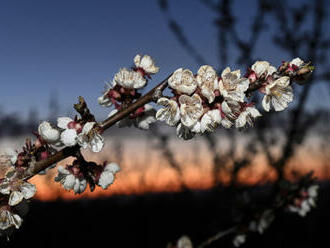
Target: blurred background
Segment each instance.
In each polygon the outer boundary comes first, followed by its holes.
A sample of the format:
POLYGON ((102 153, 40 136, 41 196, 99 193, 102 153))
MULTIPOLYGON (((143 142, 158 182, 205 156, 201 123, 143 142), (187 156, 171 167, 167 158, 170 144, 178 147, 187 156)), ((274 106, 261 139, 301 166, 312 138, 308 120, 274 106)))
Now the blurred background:
MULTIPOLYGON (((255 123, 255 127, 241 131, 220 129, 215 133, 184 141, 177 139, 174 130, 159 123, 147 132, 131 128, 120 129, 113 127, 106 132, 106 146, 100 155, 85 151, 87 159, 98 161, 113 161, 119 163, 122 169, 115 182, 108 190, 84 193, 78 196, 64 190, 52 180, 57 171, 31 179, 37 186, 38 192, 23 226, 9 241, 1 240, 1 247, 16 247, 24 245, 39 247, 102 245, 105 241, 111 247, 164 247, 184 234, 189 235, 196 245, 218 231, 232 226, 240 210, 237 202, 244 191, 264 197, 273 183, 283 178, 293 180, 313 170, 321 186, 318 207, 305 219, 283 213, 265 234, 252 236, 244 246, 249 247, 288 247, 294 245, 306 247, 328 247, 325 225, 329 224, 330 190, 328 183, 330 176, 330 65, 328 59, 330 54, 329 15, 330 0, 303 1, 235 0, 183 0, 109 1, 65 0, 49 1, 34 0, 26 1, 13 0, 0 2, 0 152, 4 153, 10 149, 19 149, 25 140, 42 120, 56 121, 57 116, 74 116, 72 105, 81 94, 99 121, 107 117, 109 110, 97 105, 97 97, 101 95, 105 85, 121 67, 131 67, 136 53, 149 54, 155 59, 160 71, 149 84, 145 91, 154 86, 178 67, 190 68, 195 73, 202 64, 212 65, 220 73, 227 66, 243 72, 257 60, 266 60, 276 67, 283 62, 298 57, 311 62, 316 68, 308 85, 294 87, 295 100, 285 112, 266 114, 255 123)), ((225 238, 208 247, 232 246, 230 238, 225 238)), ((254 100, 259 105, 260 100, 256 96, 254 100)), ((60 164, 70 163, 70 158, 60 164)))

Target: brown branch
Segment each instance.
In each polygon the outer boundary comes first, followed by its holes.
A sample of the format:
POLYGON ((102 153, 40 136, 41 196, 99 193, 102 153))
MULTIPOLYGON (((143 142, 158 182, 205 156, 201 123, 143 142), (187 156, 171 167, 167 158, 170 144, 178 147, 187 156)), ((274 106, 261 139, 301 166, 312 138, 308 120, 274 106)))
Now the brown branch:
POLYGON ((197 248, 203 248, 218 240, 223 237, 233 233, 237 231, 237 226, 235 226, 233 227, 228 229, 224 231, 221 231, 216 234, 213 236, 209 238, 198 246, 197 248))
POLYGON ((100 128, 102 128, 102 130, 106 130, 120 120, 126 117, 131 113, 138 109, 139 108, 152 101, 156 101, 162 96, 162 92, 167 86, 167 82, 168 78, 172 75, 170 75, 158 85, 138 100, 123 110, 112 116, 108 118, 99 124, 100 128))
MULTIPOLYGON (((168 76, 168 77, 138 100, 123 110, 118 112, 114 115, 108 118, 99 124, 98 128, 100 129, 99 132, 103 132, 110 127, 120 120, 126 117, 140 107, 141 107, 148 103, 153 101, 157 101, 162 95, 163 90, 167 87, 167 80, 172 75, 168 76)), ((80 148, 79 144, 71 147, 66 147, 52 155, 46 159, 40 161, 35 164, 32 170, 32 173, 28 175, 25 175, 25 179, 29 179, 40 172, 46 169, 50 166, 68 157, 75 155, 80 148)))

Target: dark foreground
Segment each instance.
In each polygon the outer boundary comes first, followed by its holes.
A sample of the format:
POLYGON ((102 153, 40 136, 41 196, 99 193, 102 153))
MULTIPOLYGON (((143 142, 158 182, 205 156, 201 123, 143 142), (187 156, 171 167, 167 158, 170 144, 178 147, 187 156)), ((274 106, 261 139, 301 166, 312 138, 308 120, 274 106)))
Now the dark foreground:
MULTIPOLYGON (((218 192, 213 191, 153 194, 138 196, 116 196, 108 199, 88 200, 80 200, 69 202, 60 201, 49 203, 34 201, 21 229, 12 236, 10 241, 0 240, 0 247, 30 247, 34 248, 43 247, 145 247, 157 248, 166 246, 169 241, 173 241, 185 234, 190 236, 196 245, 218 231, 231 227, 230 195, 225 190, 218 192)), ((243 247, 300 247, 330 247, 330 183, 323 183, 320 190, 320 195, 317 208, 312 211, 306 218, 287 213, 280 214, 264 235, 251 235, 243 247)), ((232 247, 231 236, 228 236, 208 247, 232 247)))

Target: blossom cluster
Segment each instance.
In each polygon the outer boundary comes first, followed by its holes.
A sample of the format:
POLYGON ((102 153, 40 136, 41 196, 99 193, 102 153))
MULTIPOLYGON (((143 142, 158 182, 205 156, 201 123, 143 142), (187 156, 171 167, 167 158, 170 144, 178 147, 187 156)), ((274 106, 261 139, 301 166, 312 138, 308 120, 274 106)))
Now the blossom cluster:
POLYGON ((248 215, 248 221, 240 225, 237 232, 232 241, 235 247, 239 247, 241 245, 246 242, 246 239, 249 232, 257 232, 262 235, 266 229, 271 225, 275 218, 275 212, 279 210, 283 210, 300 215, 301 217, 305 217, 310 210, 314 207, 316 207, 316 201, 317 199, 319 186, 315 184, 315 178, 312 178, 312 174, 308 174, 296 182, 283 181, 279 186, 279 190, 274 198, 274 202, 270 203, 270 206, 252 217, 252 220, 248 215))
POLYGON ((115 174, 120 170, 119 166, 115 163, 111 163, 107 164, 106 162, 102 165, 98 165, 92 162, 81 161, 77 159, 71 164, 73 165, 59 166, 58 170, 58 174, 55 178, 55 181, 60 182, 66 190, 74 190, 75 194, 79 194, 84 192, 86 189, 88 183, 92 192, 96 185, 102 187, 102 189, 106 189, 113 183, 115 178, 115 174))
POLYGON ((249 232, 258 232, 259 234, 263 234, 265 230, 269 227, 274 220, 275 219, 274 210, 270 209, 266 209, 252 218, 248 223, 246 227, 247 228, 243 228, 243 231, 239 232, 235 235, 233 239, 233 243, 235 247, 238 247, 246 242, 247 234, 249 232))
POLYGON ((18 178, 17 177, 18 172, 11 166, 6 173, 5 177, 0 179, 0 236, 9 235, 15 228, 18 229, 21 225, 23 220, 22 217, 26 214, 27 210, 27 201, 33 197, 36 193, 36 189, 35 185, 25 181, 18 178))
POLYGON ((299 193, 287 207, 290 212, 297 213, 302 217, 305 217, 310 210, 314 207, 316 207, 316 198, 317 200, 319 186, 317 185, 312 185, 307 188, 300 189, 299 193))
POLYGON ((96 132, 94 129, 97 124, 95 121, 90 121, 86 122, 82 119, 75 118, 74 120, 68 117, 59 117, 57 120, 57 127, 53 127, 49 122, 43 121, 39 126, 38 130, 39 134, 44 141, 51 145, 56 147, 67 146, 67 147, 74 146, 78 144, 84 148, 90 147, 93 152, 100 152, 102 149, 104 144, 104 140, 100 133, 96 132))
POLYGON ((269 111, 272 107, 277 111, 283 111, 293 99, 293 91, 291 86, 292 80, 298 71, 306 65, 301 59, 297 58, 286 64, 285 70, 282 65, 278 70, 266 61, 258 61, 251 66, 244 77, 242 78, 240 70, 233 71, 228 67, 222 70, 220 77, 212 66, 206 65, 201 66, 195 75, 188 69, 178 68, 168 80, 169 87, 172 89, 173 97, 161 97, 157 103, 163 107, 156 112, 156 120, 165 121, 168 125, 177 127, 177 136, 186 139, 193 138, 195 134, 202 134, 206 132, 213 132, 217 127, 221 125, 226 128, 230 128, 234 126, 237 128, 243 128, 248 124, 252 127, 254 119, 261 116, 261 114, 253 102, 248 102, 249 94, 249 88, 257 87, 264 96, 262 101, 262 105, 265 111, 269 111))
MULTIPOLYGON (((52 146, 45 141, 39 133, 33 133, 37 137, 34 141, 30 139, 26 139, 26 141, 21 151, 10 150, 7 155, 10 157, 9 161, 12 168, 15 172, 17 176, 21 177, 25 175, 26 177, 33 172, 34 166, 36 162, 46 159, 55 152, 52 146)), ((52 168, 52 166, 49 167, 52 168)))
MULTIPOLYGON (((63 146, 70 147, 77 145, 83 148, 89 148, 94 152, 100 152, 102 149, 104 144, 104 140, 100 133, 96 128, 98 124, 94 121, 86 121, 82 118, 78 119, 77 116, 74 120, 68 117, 59 117, 57 120, 57 127, 54 127, 49 123, 45 121, 39 125, 39 133, 42 139, 57 147, 63 146)), ((113 182, 116 174, 120 169, 116 163, 111 163, 107 164, 105 161, 103 165, 98 165, 93 162, 86 162, 81 155, 72 164, 58 167, 58 174, 55 178, 55 181, 60 182, 66 190, 73 190, 76 195, 84 192, 89 184, 91 191, 93 191, 96 184, 106 190, 113 182)))
POLYGON ((21 225, 23 220, 22 217, 27 211, 27 202, 36 194, 36 186, 22 179, 33 174, 33 170, 36 163, 49 157, 54 151, 50 145, 37 133, 34 133, 36 137, 34 141, 27 139, 21 151, 10 151, 5 159, 0 161, 0 166, 5 170, 5 174, 3 178, 0 178, 0 236, 5 235, 9 235, 15 228, 18 229, 21 225))
MULTIPOLYGON (((264 110, 268 112, 272 108, 276 111, 281 111, 287 108, 289 103, 293 101, 293 90, 291 85, 293 81, 302 82, 314 69, 298 57, 289 62, 283 62, 280 67, 276 68, 266 61, 256 61, 247 71, 243 77, 240 70, 232 70, 228 67, 223 70, 220 75, 211 65, 202 65, 195 75, 190 69, 180 68, 173 72, 167 81, 169 87, 172 91, 172 96, 162 96, 157 99, 157 103, 161 108, 156 111, 151 105, 147 104, 137 109, 127 117, 117 122, 118 127, 135 126, 142 129, 146 129, 157 120, 166 122, 169 126, 176 127, 178 137, 185 139, 191 139, 197 134, 202 134, 206 132, 213 132, 218 126, 242 128, 248 125, 252 126, 254 119, 261 116, 260 112, 249 99, 252 91, 258 90, 263 96, 262 105, 264 110)), ((148 55, 136 55, 134 59, 134 65, 131 69, 125 68, 120 69, 102 95, 98 99, 99 104, 106 107, 114 106, 114 109, 110 112, 109 117, 125 109, 141 97, 139 90, 145 87, 151 76, 159 71, 153 59, 148 55)))
MULTIPOLYGON (((139 54, 134 57, 134 66, 132 69, 122 68, 115 75, 111 83, 107 85, 107 87, 102 95, 98 99, 99 104, 105 107, 115 106, 115 108, 109 113, 108 117, 114 116, 117 112, 126 108, 135 101, 139 99, 141 95, 138 91, 146 86, 149 78, 151 80, 151 75, 155 74, 159 71, 159 67, 156 66, 154 60, 148 55, 141 56, 139 54)), ((134 126, 143 130, 149 129, 149 126, 156 121, 155 116, 156 112, 150 104, 146 104, 139 108, 127 117, 117 122, 118 127, 127 127, 134 126)))

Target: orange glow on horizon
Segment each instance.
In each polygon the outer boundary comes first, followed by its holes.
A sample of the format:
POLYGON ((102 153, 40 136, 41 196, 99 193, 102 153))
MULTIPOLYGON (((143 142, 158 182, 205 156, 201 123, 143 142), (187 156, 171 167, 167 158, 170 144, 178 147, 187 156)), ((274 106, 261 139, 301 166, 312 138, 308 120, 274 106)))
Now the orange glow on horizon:
MULTIPOLYGON (((181 182, 184 182, 185 186, 189 188, 198 190, 211 188, 213 184, 212 163, 212 157, 205 143, 200 140, 190 142, 178 141, 174 143, 170 143, 170 147, 174 154, 175 159, 182 170, 183 177, 180 179, 178 172, 170 166, 159 150, 151 147, 149 140, 140 138, 136 139, 133 138, 127 139, 119 137, 121 142, 121 152, 118 152, 117 139, 108 137, 113 141, 108 141, 104 149, 101 153, 96 154, 86 151, 85 154, 87 160, 91 160, 96 162, 111 161, 118 162, 122 169, 117 175, 114 183, 106 190, 96 187, 95 192, 90 192, 88 188, 83 194, 76 195, 71 191, 67 191, 58 183, 53 180, 58 170, 54 169, 50 170, 47 174, 33 177, 30 181, 37 185, 37 190, 36 199, 44 201, 53 201, 57 199, 62 199, 69 200, 83 198, 90 198, 107 197, 113 195, 118 195, 141 194, 149 192, 177 192, 181 190, 181 182)), ((313 147, 306 145, 298 150, 295 157, 288 162, 287 169, 287 176, 293 170, 303 173, 307 173, 313 170, 315 176, 319 179, 330 179, 330 164, 326 154, 313 147)), ((276 179, 276 174, 273 168, 267 165, 267 161, 263 155, 257 155, 250 166, 241 169, 237 177, 240 183, 251 185, 265 183, 276 179)), ((219 180, 224 184, 230 183, 231 178, 231 174, 223 170, 219 172, 219 180)), ((64 165, 72 162, 72 157, 60 162, 59 165, 64 165)), ((226 144, 222 138, 221 149, 227 149, 226 144)))
MULTIPOLYGON (((82 198, 92 198, 107 197, 113 195, 123 195, 140 194, 154 192, 179 192, 181 189, 181 184, 177 172, 170 168, 165 168, 161 171, 147 170, 142 178, 143 172, 139 173, 132 171, 127 171, 123 170, 117 174, 115 182, 106 191, 97 186, 94 192, 90 192, 88 188, 83 194, 74 195, 73 191, 67 191, 58 183, 53 180, 56 174, 56 170, 51 171, 47 176, 38 175, 31 179, 31 183, 37 184, 37 189, 36 199, 44 201, 52 201, 57 199, 72 200, 82 198)), ((242 169, 238 175, 239 182, 247 185, 262 184, 276 179, 276 175, 275 170, 264 165, 259 164, 242 169)), ((187 166, 184 173, 184 183, 188 188, 198 190, 207 189, 212 187, 212 178, 211 174, 203 175, 199 171, 187 166)), ((314 169, 314 175, 319 179, 329 179, 330 175, 325 175, 322 170, 316 164, 309 167, 301 167, 298 171, 301 173, 307 173, 314 169)), ((219 178, 222 183, 226 184, 230 182, 230 175, 225 173, 219 173, 219 178)))

